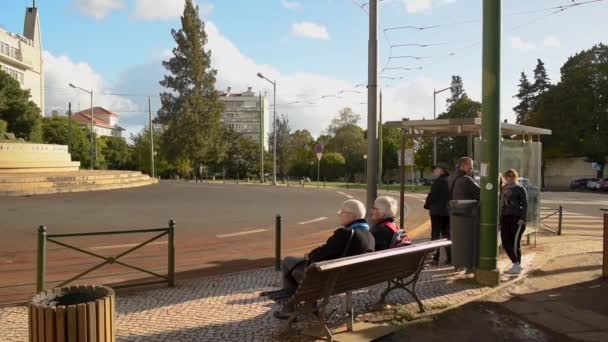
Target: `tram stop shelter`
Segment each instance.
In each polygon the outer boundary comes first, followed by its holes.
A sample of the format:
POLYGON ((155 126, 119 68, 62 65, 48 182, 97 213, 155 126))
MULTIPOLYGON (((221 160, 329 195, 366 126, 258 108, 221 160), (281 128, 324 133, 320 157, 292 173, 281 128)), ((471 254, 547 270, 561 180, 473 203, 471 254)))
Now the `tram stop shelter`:
MULTIPOLYGON (((502 122, 501 127, 500 162, 500 169, 502 173, 509 169, 517 170, 521 178, 521 184, 527 189, 529 206, 527 221, 529 229, 525 230, 527 234, 533 234, 536 238, 536 233, 540 227, 540 210, 542 145, 539 137, 552 134, 551 130, 541 128, 502 122)), ((482 123, 482 118, 459 118, 457 119, 420 120, 409 120, 395 121, 384 123, 388 126, 400 128, 403 133, 402 145, 401 149, 404 150, 406 138, 437 138, 468 137, 468 151, 467 156, 475 160, 480 160, 481 127, 482 123)), ((404 207, 404 167, 402 166, 400 209, 404 207)), ((475 179, 479 182, 479 163, 474 163, 475 169, 475 179)), ((464 156, 453 156, 457 158, 464 156)))

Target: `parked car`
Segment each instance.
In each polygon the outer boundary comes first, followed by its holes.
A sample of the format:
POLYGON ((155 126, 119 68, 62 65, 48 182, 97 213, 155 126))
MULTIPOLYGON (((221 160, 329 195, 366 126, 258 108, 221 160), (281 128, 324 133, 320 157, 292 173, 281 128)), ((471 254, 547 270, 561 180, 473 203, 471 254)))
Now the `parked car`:
POLYGON ((608 178, 604 178, 604 179, 600 181, 600 188, 598 188, 602 191, 608 191, 608 178))
POLYGON ((589 181, 596 181, 599 179, 593 178, 577 178, 579 179, 574 179, 570 184, 570 189, 576 190, 577 189, 586 189, 586 186, 589 181))
POLYGON ((589 190, 599 190, 600 188, 600 179, 592 179, 594 180, 589 180, 586 184, 586 189, 589 190))

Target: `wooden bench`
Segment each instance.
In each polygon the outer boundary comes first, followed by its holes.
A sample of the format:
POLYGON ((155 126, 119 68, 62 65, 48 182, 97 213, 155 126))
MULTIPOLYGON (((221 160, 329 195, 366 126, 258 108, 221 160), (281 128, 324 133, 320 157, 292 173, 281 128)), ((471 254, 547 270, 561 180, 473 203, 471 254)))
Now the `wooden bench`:
POLYGON ((421 312, 424 312, 424 307, 416 293, 416 285, 422 271, 432 260, 434 254, 439 248, 451 245, 451 241, 443 239, 409 246, 317 263, 313 264, 306 268, 304 277, 295 292, 287 299, 289 304, 295 305, 295 311, 290 316, 287 323, 287 330, 291 328, 298 314, 301 313, 314 316, 319 323, 328 341, 333 341, 332 333, 327 325, 327 318, 326 307, 331 296, 346 293, 347 329, 352 332, 353 318, 352 291, 358 290, 384 282, 388 283, 387 287, 382 293, 378 303, 383 303, 390 292, 397 289, 402 289, 408 292, 416 301, 421 312))

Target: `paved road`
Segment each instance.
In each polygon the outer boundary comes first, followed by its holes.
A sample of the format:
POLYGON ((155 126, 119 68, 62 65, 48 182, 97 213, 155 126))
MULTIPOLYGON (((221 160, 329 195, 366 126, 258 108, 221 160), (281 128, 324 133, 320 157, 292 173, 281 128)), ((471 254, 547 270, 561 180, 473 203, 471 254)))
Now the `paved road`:
MULTIPOLYGON (((27 296, 33 291, 35 272, 36 227, 41 224, 47 226, 49 233, 66 233, 166 227, 169 218, 176 219, 176 258, 178 278, 230 272, 253 267, 272 265, 274 252, 274 223, 276 214, 281 214, 283 219, 283 254, 301 255, 323 242, 337 226, 337 211, 343 201, 349 198, 364 200, 365 192, 340 190, 227 184, 203 184, 179 182, 163 182, 158 185, 140 188, 99 192, 50 195, 31 197, 0 197, 0 207, 3 213, 1 226, 3 237, 0 241, 0 302, 27 296)), ((73 276, 95 265, 99 260, 49 243, 48 264, 48 281, 53 282, 73 276)), ((84 238, 67 238, 63 241, 103 255, 115 255, 150 237, 150 235, 121 236, 84 238)), ((127 256, 124 261, 162 273, 166 272, 166 240, 162 239, 127 256)), ((88 282, 118 282, 142 276, 141 274, 113 264, 86 276, 88 282)), ((411 229, 418 227, 427 220, 419 194, 407 199, 409 210, 405 225, 411 229)))

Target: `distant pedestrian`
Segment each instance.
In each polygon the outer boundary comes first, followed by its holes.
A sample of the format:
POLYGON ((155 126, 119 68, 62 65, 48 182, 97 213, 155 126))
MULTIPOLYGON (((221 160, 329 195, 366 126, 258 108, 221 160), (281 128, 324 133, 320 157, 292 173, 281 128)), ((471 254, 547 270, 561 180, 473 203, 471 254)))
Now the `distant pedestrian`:
POLYGON ((528 208, 527 193, 524 187, 519 184, 519 176, 516 170, 510 169, 505 174, 505 185, 502 190, 500 198, 501 210, 501 216, 500 221, 502 246, 512 262, 512 267, 504 273, 511 274, 518 274, 522 272, 521 259, 521 239, 526 227, 526 220, 528 208))
POLYGON ((398 202, 393 197, 387 196, 380 196, 375 201, 372 210, 372 216, 371 218, 375 225, 369 230, 375 239, 375 251, 379 251, 388 249, 410 245, 411 242, 405 231, 397 226, 395 221, 398 211, 398 202))
MULTIPOLYGON (((450 198, 449 181, 448 183, 449 173, 449 166, 445 163, 440 162, 433 168, 433 172, 436 177, 427 196, 424 207, 425 209, 429 210, 431 221, 431 240, 437 240, 441 238, 451 239, 450 228, 450 218, 448 209, 448 205, 450 198)), ((450 247, 446 247, 447 263, 451 264, 451 252, 450 247)), ((438 250, 434 257, 434 263, 438 265, 440 258, 440 253, 438 250)))
POLYGON ((204 164, 200 163, 197 169, 196 182, 200 181, 202 184, 203 180, 203 169, 204 171, 203 165, 204 164))
POLYGON ((456 172, 453 176, 450 183, 450 200, 480 200, 480 187, 474 179, 473 176, 474 163, 472 159, 468 157, 463 157, 458 160, 456 172))

